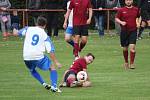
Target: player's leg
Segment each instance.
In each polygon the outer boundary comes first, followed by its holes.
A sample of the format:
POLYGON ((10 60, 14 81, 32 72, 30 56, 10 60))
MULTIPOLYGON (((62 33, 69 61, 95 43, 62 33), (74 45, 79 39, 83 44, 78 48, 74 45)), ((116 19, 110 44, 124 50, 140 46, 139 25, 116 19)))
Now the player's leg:
POLYGON ((42 84, 45 83, 43 79, 39 73, 37 72, 35 68, 36 68, 37 62, 38 61, 24 61, 27 67, 30 71, 31 75, 37 80, 41 83, 40 84, 44 85, 42 84))
POLYGON ((74 35, 74 48, 73 53, 75 57, 76 57, 80 56, 78 54, 79 50, 79 46, 80 34, 80 27, 82 26, 74 26, 73 28, 75 37, 74 35))
POLYGON ((87 43, 88 37, 86 36, 82 36, 81 39, 79 52, 81 52, 83 48, 84 48, 87 43))
POLYGON ((52 64, 50 68, 50 72, 51 70, 50 74, 51 84, 52 85, 51 88, 52 92, 61 92, 57 87, 57 85, 58 75, 56 70, 53 64, 52 64))
POLYGON ((76 87, 77 86, 76 83, 76 78, 75 74, 70 73, 68 77, 67 78, 66 82, 68 87, 76 87))
POLYGON ((74 47, 74 42, 72 38, 73 32, 73 28, 71 27, 67 27, 65 35, 65 41, 70 44, 70 45, 74 47))
POLYGON ((142 39, 142 36, 141 36, 143 32, 146 25, 146 22, 144 21, 142 21, 140 26, 138 35, 138 39, 142 39))
POLYGON ((43 56, 45 57, 39 61, 37 66, 41 69, 47 71, 45 70, 50 70, 50 77, 51 83, 51 87, 50 87, 53 92, 61 92, 57 87, 57 81, 58 77, 57 72, 54 65, 52 64, 51 63, 51 62, 47 56, 43 56))
MULTIPOLYGON (((47 56, 44 56, 44 58, 38 61, 37 67, 38 67, 42 70, 47 71, 45 70, 50 70, 51 71, 50 75, 51 85, 53 86, 47 85, 49 86, 45 86, 45 84, 43 84, 47 90, 48 89, 49 89, 53 87, 53 88, 57 88, 57 72, 55 68, 54 66, 53 68, 53 64, 51 67, 51 62, 47 56)), ((45 83, 45 82, 44 81, 44 83, 45 83)))
POLYGON ((76 80, 76 76, 75 72, 71 70, 67 70, 65 73, 64 78, 64 82, 66 82, 66 86, 69 87, 73 87, 77 84, 75 84, 76 80))
POLYGON ((120 38, 120 42, 123 49, 123 55, 125 64, 124 62, 124 68, 127 69, 129 68, 128 59, 128 47, 129 43, 128 42, 128 38, 126 37, 128 37, 125 31, 121 31, 120 38))
POLYGON ((69 70, 66 70, 64 74, 63 75, 62 81, 61 82, 59 86, 60 87, 66 87, 67 86, 66 81, 66 76, 69 70))
POLYGON ((136 54, 135 49, 135 44, 131 44, 129 45, 130 47, 130 68, 133 69, 135 68, 134 64, 135 54, 136 54))
POLYGON ((104 35, 104 16, 103 15, 99 15, 98 18, 98 25, 99 37, 105 36, 104 35))
POLYGON ((51 62, 47 56, 44 56, 44 57, 41 61, 38 66, 39 66, 40 69, 45 70, 50 70, 50 75, 51 85, 51 89, 55 90, 53 91, 56 92, 55 89, 57 89, 57 79, 58 77, 57 72, 54 65, 52 64, 51 63, 51 62))
POLYGON ((128 47, 123 47, 123 51, 124 63, 125 61, 124 65, 125 69, 128 69, 129 68, 128 59, 128 47))
POLYGON ((130 33, 129 41, 130 55, 130 69, 134 69, 135 67, 134 62, 136 53, 135 49, 136 41, 136 37, 137 31, 134 31, 130 33))
POLYGON ((86 25, 84 25, 80 28, 82 29, 81 34, 81 39, 79 52, 81 52, 81 51, 85 46, 87 44, 88 36, 88 26, 86 25))
POLYGON ((6 31, 7 29, 6 33, 7 31, 7 36, 11 36, 11 32, 10 34, 11 30, 11 20, 10 15, 7 15, 8 22, 7 20, 6 25, 6 31))
POLYGON ((0 18, 1 28, 3 39, 6 40, 7 38, 6 28, 5 25, 6 27, 5 22, 2 21, 2 17, 4 16, 0 15, 0 18))

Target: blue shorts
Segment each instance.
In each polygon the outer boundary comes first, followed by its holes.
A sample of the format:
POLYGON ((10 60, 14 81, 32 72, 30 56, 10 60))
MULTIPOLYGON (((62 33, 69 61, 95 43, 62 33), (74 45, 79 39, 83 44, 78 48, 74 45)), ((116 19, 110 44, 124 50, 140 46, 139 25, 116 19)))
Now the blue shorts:
POLYGON ((27 67, 30 71, 34 70, 37 66, 39 68, 42 70, 48 70, 50 67, 51 63, 50 59, 46 56, 43 56, 45 57, 39 60, 24 60, 25 63, 27 67))
POLYGON ((67 27, 66 31, 66 35, 67 34, 73 35, 74 31, 73 33, 73 27, 67 27))

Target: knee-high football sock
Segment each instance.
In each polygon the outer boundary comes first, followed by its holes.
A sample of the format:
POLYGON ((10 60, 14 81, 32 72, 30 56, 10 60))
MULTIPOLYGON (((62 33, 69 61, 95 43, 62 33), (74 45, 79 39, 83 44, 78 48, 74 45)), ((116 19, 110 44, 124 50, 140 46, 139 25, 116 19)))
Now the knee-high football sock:
POLYGON ((51 80, 51 84, 55 89, 57 86, 57 77, 58 79, 57 71, 55 70, 51 70, 50 76, 51 80))
POLYGON ((130 51, 130 64, 134 64, 134 61, 136 52, 134 52, 130 51))
POLYGON ((44 83, 44 80, 43 79, 38 72, 34 69, 35 70, 31 71, 31 75, 35 78, 42 84, 44 83))
POLYGON ((75 41, 72 40, 68 41, 69 44, 74 47, 74 42, 75 41))
POLYGON ((124 57, 125 63, 128 63, 128 50, 124 50, 126 51, 123 51, 123 55, 124 57))
POLYGON ((74 52, 73 53, 76 58, 78 56, 79 48, 79 44, 78 43, 74 43, 74 52))

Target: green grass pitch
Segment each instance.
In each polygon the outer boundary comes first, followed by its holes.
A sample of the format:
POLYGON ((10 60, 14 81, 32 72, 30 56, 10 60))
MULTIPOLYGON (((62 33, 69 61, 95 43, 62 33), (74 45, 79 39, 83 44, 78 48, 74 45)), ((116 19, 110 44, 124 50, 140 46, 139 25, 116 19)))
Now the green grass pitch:
MULTIPOLYGON (((124 70, 122 66, 123 64, 122 48, 120 47, 119 40, 119 36, 111 36, 107 35, 103 38, 99 38, 97 34, 90 34, 88 43, 84 49, 80 54, 82 56, 90 52, 94 54, 96 58, 92 64, 88 66, 88 70, 90 77, 91 82, 92 80, 92 87, 86 88, 63 88, 61 94, 55 93, 50 92, 46 90, 33 78, 31 76, 29 72, 25 66, 22 57, 22 48, 23 40, 16 38, 12 37, 7 41, 3 41, 1 36, 0 39, 0 100, 150 100, 150 38, 146 36, 141 41, 137 41, 136 50, 137 51, 136 56, 135 65, 136 63, 136 70, 124 70)), ((53 39, 54 45, 55 43, 56 53, 57 57, 63 66, 63 68, 57 69, 59 77, 58 80, 60 82, 62 78, 63 72, 68 69, 73 60, 72 51, 72 47, 67 44, 64 40, 63 35, 60 35, 59 39, 53 39)), ((43 76, 47 83, 49 81, 49 71, 45 72, 40 70, 38 70, 43 76)))

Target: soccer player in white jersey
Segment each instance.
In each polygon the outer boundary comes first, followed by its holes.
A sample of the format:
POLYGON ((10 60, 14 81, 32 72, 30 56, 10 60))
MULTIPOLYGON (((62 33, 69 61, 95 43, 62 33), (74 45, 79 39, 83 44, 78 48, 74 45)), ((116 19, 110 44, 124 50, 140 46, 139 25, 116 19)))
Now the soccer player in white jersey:
POLYGON ((57 81, 58 75, 57 77, 57 72, 54 65, 55 64, 57 67, 61 67, 61 65, 58 61, 55 56, 55 49, 53 44, 49 37, 46 33, 44 29, 45 29, 47 22, 47 20, 43 17, 38 17, 37 22, 37 26, 31 27, 26 27, 18 31, 15 35, 24 36, 25 36, 23 51, 23 55, 24 61, 32 76, 37 80, 48 90, 52 90, 54 92, 61 92, 57 87, 57 81), (42 70, 50 70, 50 75, 51 85, 47 84, 41 76, 36 70, 36 67, 40 68, 42 70), (46 51, 51 54, 50 55, 51 60, 45 55, 44 54, 45 50, 46 51), (54 64, 52 64, 52 60, 54 63, 54 64))
MULTIPOLYGON (((73 10, 72 10, 69 16, 68 23, 68 27, 66 28, 65 37, 65 41, 71 45, 73 48, 74 46, 74 42, 72 38, 73 32, 73 10)), ((70 0, 68 0, 67 5, 67 9, 68 9, 70 4, 70 0)))

